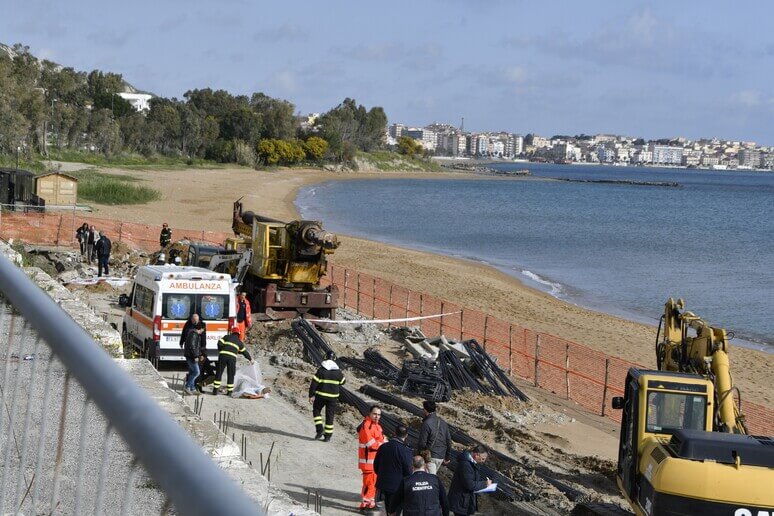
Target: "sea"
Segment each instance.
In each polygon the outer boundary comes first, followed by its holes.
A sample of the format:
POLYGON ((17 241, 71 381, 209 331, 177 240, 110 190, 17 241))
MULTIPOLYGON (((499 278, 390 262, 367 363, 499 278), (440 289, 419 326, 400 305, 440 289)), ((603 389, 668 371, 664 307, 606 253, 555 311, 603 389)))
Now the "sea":
POLYGON ((522 163, 500 163, 489 166, 501 172, 528 169, 530 178, 490 179, 416 179, 336 180, 301 189, 295 203, 304 219, 322 220, 330 231, 481 262, 503 271, 555 297, 580 306, 655 325, 668 297, 684 298, 687 308, 714 325, 733 332, 733 343, 774 353, 774 173, 759 172, 522 163), (658 184, 621 184, 614 181, 633 181, 658 184))

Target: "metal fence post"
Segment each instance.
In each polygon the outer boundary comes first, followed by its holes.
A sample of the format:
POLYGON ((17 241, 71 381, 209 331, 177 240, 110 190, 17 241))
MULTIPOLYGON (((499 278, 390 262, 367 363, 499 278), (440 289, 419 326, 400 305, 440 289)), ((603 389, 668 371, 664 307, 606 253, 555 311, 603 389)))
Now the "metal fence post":
POLYGON ((76 209, 76 205, 74 202, 73 207, 72 215, 71 234, 71 241, 70 239, 71 246, 73 246, 75 242, 75 219, 76 209))
MULTIPOLYGON (((390 284, 389 294, 388 305, 388 319, 392 319, 392 315, 393 293, 393 284, 390 284)), ((392 327, 390 322, 388 322, 388 323, 388 328, 392 327)))
POLYGON ((444 328, 444 317, 443 315, 445 311, 444 308, 444 303, 442 300, 441 304, 441 308, 440 327, 440 335, 444 335, 443 326, 444 328))
POLYGON ((569 375, 570 367, 569 348, 570 346, 568 342, 566 345, 565 369, 566 396, 566 399, 570 400, 570 384, 569 375))
POLYGON ((460 309, 460 340, 464 340, 464 309, 460 309))
POLYGON ((343 300, 344 308, 348 307, 347 306, 347 292, 349 280, 349 269, 345 269, 344 276, 344 293, 343 300))
POLYGON ((487 351, 487 347, 488 327, 489 317, 487 314, 485 317, 483 335, 483 347, 484 351, 487 351))
POLYGON ((60 245, 60 237, 62 226, 63 221, 63 217, 60 213, 59 218, 59 222, 56 236, 55 245, 58 246, 60 245))
POLYGON ((603 392, 601 414, 604 418, 605 415, 606 403, 606 398, 608 387, 609 371, 609 367, 610 359, 605 359, 605 376, 603 392))
POLYGON ((412 290, 407 290, 407 297, 405 309, 405 318, 409 317, 410 304, 411 294, 412 290))
POLYGON ((360 310, 361 288, 361 280, 360 273, 357 273, 357 291, 356 312, 361 314, 360 310))
POLYGON ((509 359, 508 376, 512 375, 512 340, 513 326, 511 323, 509 326, 509 336, 508 340, 509 348, 509 359))
POLYGON ((376 304, 376 277, 372 278, 372 310, 371 314, 372 318, 376 318, 375 306, 376 304))
POLYGON ((118 236, 118 242, 121 242, 122 240, 122 233, 123 221, 121 221, 120 223, 119 221, 118 236))
POLYGON ((537 387, 539 382, 538 378, 539 372, 539 362, 540 340, 540 334, 537 334, 536 342, 535 346, 534 369, 534 386, 537 387))

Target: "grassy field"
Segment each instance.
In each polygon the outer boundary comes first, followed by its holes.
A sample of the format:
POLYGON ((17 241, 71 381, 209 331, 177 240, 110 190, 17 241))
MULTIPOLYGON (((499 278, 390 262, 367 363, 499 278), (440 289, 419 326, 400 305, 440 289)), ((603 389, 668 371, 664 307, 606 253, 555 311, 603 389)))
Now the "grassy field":
POLYGON ((227 166, 234 167, 234 164, 223 164, 201 159, 193 159, 177 157, 170 157, 155 155, 147 157, 142 155, 124 153, 112 156, 105 156, 104 154, 70 150, 52 150, 51 155, 51 160, 82 163, 98 166, 143 169, 166 169, 189 168, 223 168, 227 166))
POLYGON ((397 171, 414 170, 431 171, 431 172, 444 170, 438 164, 418 158, 414 158, 393 152, 387 151, 373 151, 368 153, 362 152, 358 152, 356 157, 360 160, 366 161, 373 165, 376 169, 383 171, 397 171))
POLYGON ((161 193, 155 189, 137 184, 141 180, 131 176, 114 176, 88 169, 67 173, 78 178, 78 201, 89 201, 103 204, 114 205, 143 204, 161 199, 161 193))
MULTIPOLYGON (((40 173, 45 171, 45 167, 43 163, 39 161, 25 161, 24 159, 20 159, 19 164, 19 169, 40 173)), ((15 169, 17 164, 15 156, 4 155, 0 155, 0 168, 8 168, 15 169)))

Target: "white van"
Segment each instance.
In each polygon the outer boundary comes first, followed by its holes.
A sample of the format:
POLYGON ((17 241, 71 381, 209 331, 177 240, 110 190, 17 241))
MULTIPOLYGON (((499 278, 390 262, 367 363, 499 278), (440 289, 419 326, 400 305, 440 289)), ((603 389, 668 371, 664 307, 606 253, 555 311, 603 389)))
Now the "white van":
POLYGON ((123 321, 122 336, 125 357, 133 352, 154 362, 165 361, 184 361, 183 351, 179 344, 183 326, 193 313, 197 313, 206 324, 207 341, 206 348, 210 359, 217 360, 217 343, 235 324, 235 295, 236 285, 228 274, 218 273, 199 267, 182 267, 171 265, 139 266, 136 274, 130 296, 122 301, 126 308, 123 321))

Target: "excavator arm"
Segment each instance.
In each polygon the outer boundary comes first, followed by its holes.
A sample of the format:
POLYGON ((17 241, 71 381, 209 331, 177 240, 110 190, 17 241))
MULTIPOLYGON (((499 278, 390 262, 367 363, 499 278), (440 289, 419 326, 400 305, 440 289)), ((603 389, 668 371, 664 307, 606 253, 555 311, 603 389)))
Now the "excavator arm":
POLYGON ((657 337, 656 348, 657 365, 659 370, 680 372, 700 375, 713 382, 715 389, 715 429, 722 432, 746 434, 747 430, 733 395, 734 390, 738 390, 733 386, 728 353, 728 335, 724 329, 713 327, 692 312, 684 310, 684 300, 669 298, 665 306, 657 337))

